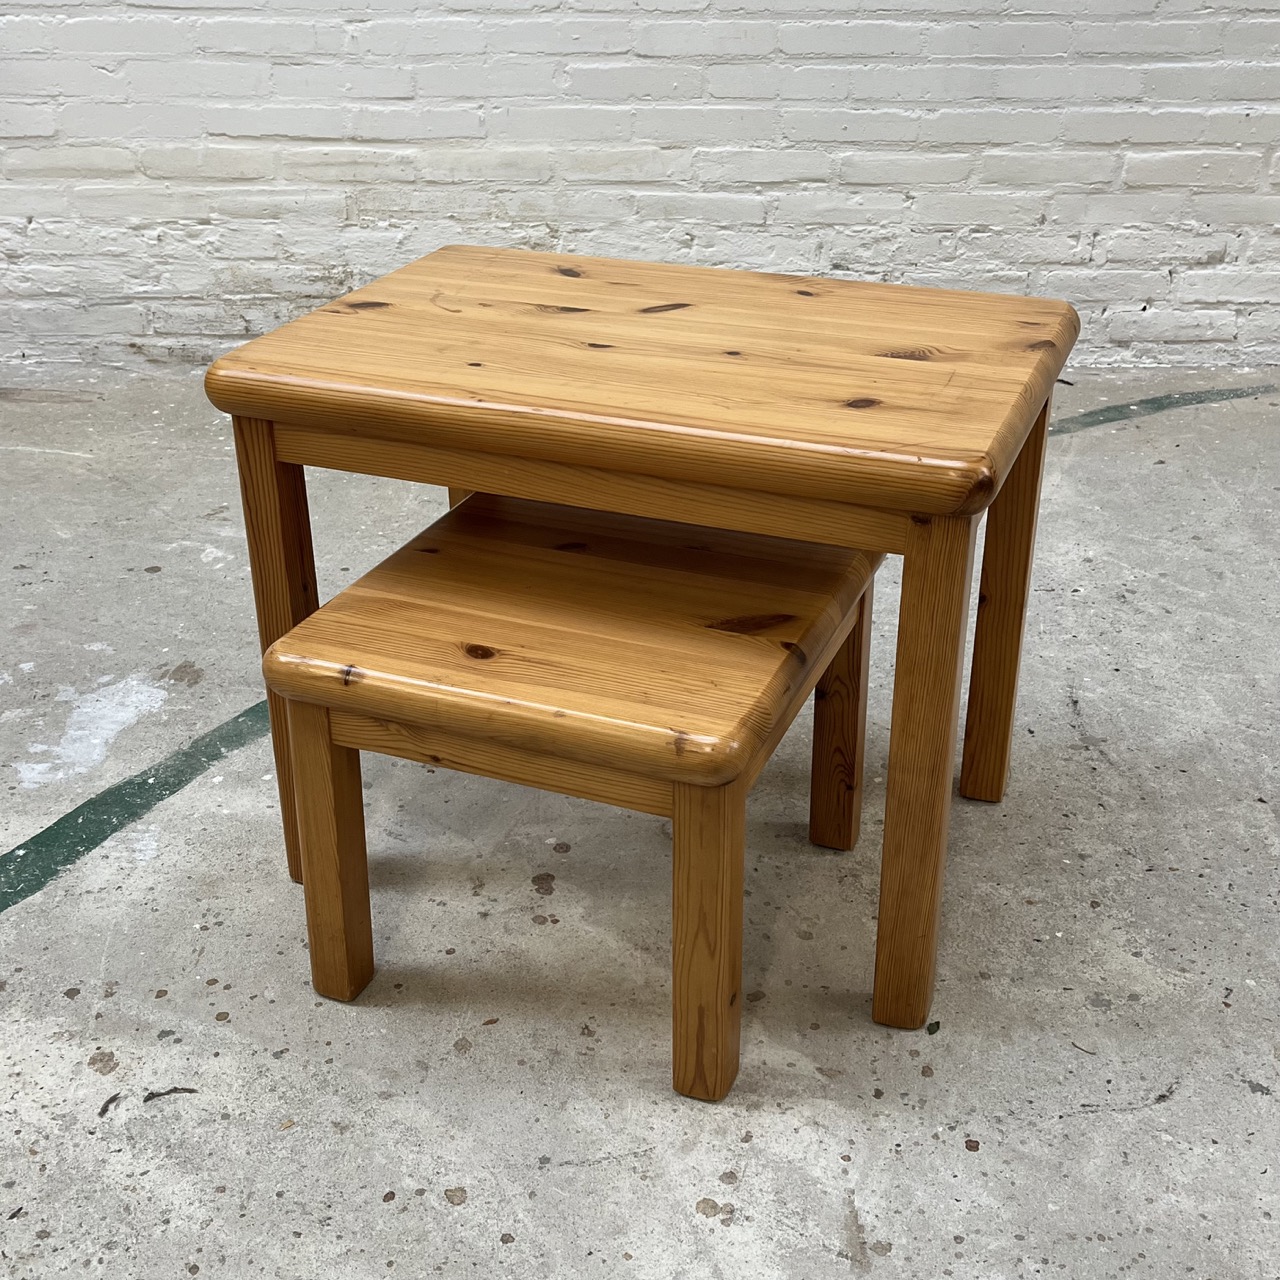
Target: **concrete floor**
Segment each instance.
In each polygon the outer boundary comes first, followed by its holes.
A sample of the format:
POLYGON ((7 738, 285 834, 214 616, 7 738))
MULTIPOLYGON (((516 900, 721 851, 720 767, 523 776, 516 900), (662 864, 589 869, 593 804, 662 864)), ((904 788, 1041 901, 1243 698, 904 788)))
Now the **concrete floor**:
MULTIPOLYGON (((285 877, 267 740, 233 752, 0 917, 0 1273, 14 1277, 508 1275, 524 1277, 1274 1277, 1280 1274, 1280 1006, 1277 741, 1280 370, 1069 375, 1056 408, 1068 430, 1051 440, 1011 789, 1004 805, 955 803, 933 1035, 877 1028, 869 1015, 897 565, 881 573, 863 846, 846 856, 810 848, 805 839, 808 716, 797 723, 755 791, 750 808, 743 1071, 729 1100, 711 1107, 668 1089, 668 827, 662 820, 366 756, 378 977, 351 1007, 317 999, 308 985, 301 892, 285 877), (1246 386, 1262 393, 1200 406, 1139 405, 1122 421, 1090 425, 1084 411, 1172 393, 1246 386), (554 873, 551 897, 531 880, 554 873)), ((0 863, 66 812, 153 766, 262 698, 229 426, 203 402, 196 374, 101 378, 20 369, 0 389, 0 863)), ((443 491, 316 473, 311 486, 323 588, 348 580, 442 509, 443 491)))

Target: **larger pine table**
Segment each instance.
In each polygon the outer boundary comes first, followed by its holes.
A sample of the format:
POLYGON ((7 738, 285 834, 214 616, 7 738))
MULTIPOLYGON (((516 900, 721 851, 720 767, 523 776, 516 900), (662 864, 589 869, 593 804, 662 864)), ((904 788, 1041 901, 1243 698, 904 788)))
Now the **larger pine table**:
MULTIPOLYGON (((998 802, 1006 783, 1051 391, 1079 331, 1075 311, 1060 301, 451 245, 229 353, 210 367, 205 384, 212 403, 233 416, 259 630, 264 650, 318 605, 303 466, 316 466, 899 554, 903 567, 884 832, 873 1012, 878 1022, 907 1028, 924 1024, 931 1000, 975 536, 988 511, 960 782, 962 796, 998 802)), ((300 878, 297 819, 282 703, 270 696, 271 722, 290 871, 300 878)))

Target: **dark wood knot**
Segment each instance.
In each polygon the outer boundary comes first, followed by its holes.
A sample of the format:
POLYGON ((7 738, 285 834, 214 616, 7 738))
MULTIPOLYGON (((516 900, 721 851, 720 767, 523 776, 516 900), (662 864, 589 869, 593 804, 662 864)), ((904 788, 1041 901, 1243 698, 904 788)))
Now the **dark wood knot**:
MULTIPOLYGON (((801 664, 807 663, 807 655, 801 646, 796 642, 784 640, 780 642, 782 648, 789 654, 798 659, 801 664)), ((820 691, 815 691, 821 697, 820 691)))
POLYGON ((555 271, 562 276, 573 278, 580 278, 583 274, 581 271, 571 267, 562 267, 555 267, 555 271))
POLYGON ((860 410, 874 408, 882 403, 879 399, 871 397, 861 397, 845 401, 846 407, 860 410))
POLYGON ((724 619, 706 624, 706 628, 739 634, 756 634, 795 620, 795 615, 780 613, 772 614, 748 615, 724 619))
POLYGON ((470 643, 463 646, 463 650, 467 657, 477 660, 486 660, 495 658, 497 651, 489 646, 478 644, 470 643))
POLYGON ((348 686, 352 684, 357 683, 364 678, 364 672, 353 664, 349 664, 343 669, 342 678, 342 682, 344 686, 348 686))
POLYGON ((661 304, 653 305, 639 309, 639 314, 655 314, 674 311, 691 307, 693 304, 685 302, 674 302, 676 303, 661 304))

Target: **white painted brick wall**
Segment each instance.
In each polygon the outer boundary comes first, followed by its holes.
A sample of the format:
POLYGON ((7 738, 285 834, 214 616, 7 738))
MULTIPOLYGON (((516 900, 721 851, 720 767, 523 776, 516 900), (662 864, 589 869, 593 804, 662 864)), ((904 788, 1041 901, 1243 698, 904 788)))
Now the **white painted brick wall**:
POLYGON ((1280 362, 1280 0, 386 0, 361 8, 294 0, 0 0, 0 259, 3 263, 0 356, 31 359, 202 359, 445 242, 470 241, 1065 296, 1083 312, 1082 362, 1280 362))

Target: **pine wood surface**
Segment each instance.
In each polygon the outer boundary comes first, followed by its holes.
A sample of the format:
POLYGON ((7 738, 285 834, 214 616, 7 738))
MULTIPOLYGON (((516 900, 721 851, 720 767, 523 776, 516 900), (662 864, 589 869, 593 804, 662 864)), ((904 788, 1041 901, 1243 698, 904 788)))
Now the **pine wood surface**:
POLYGON ((1023 632, 1029 593, 1050 407, 1047 401, 1009 476, 989 510, 981 572, 959 794, 968 798, 994 802, 1002 800, 1009 772, 1023 632))
POLYGON ((865 753, 865 733, 874 583, 869 583, 860 601, 857 622, 818 681, 815 696, 811 764, 810 841, 819 846, 846 851, 854 848, 859 839, 865 753))
POLYGON ((912 524, 912 537, 904 557, 887 780, 873 1007, 876 1022, 911 1029, 925 1024, 934 986, 939 915, 951 801, 962 659, 964 654, 977 517, 959 517, 912 524))
POLYGON ((294 785, 297 791, 308 937, 313 984, 319 993, 340 1000, 353 1000, 375 973, 359 752, 333 743, 330 732, 330 713, 326 708, 292 701, 288 707, 294 785))
POLYGON ((722 787, 674 786, 672 932, 673 1088, 680 1093, 711 1102, 725 1097, 738 1073, 740 1048, 744 854, 746 786, 742 781, 722 787))
POLYGON ((910 515, 877 510, 837 502, 647 476, 632 472, 610 472, 594 467, 434 447, 401 440, 383 440, 278 424, 275 429, 277 456, 288 462, 449 486, 451 494, 480 491, 641 516, 843 546, 868 547, 895 554, 905 548, 910 515))
MULTIPOLYGON (((263 651, 317 607, 317 587, 303 467, 277 459, 271 422, 236 417, 233 426, 260 642, 263 651)), ((268 691, 268 705, 288 865, 291 877, 298 882, 303 876, 289 750, 289 730, 284 701, 279 694, 268 691)))
MULTIPOLYGON (((302 463, 654 517, 706 526, 905 554, 888 796, 874 1013, 878 1021, 914 1027, 926 1019, 933 978, 974 516, 994 501, 984 567, 961 792, 993 799, 1004 789, 1031 557, 1047 398, 1079 328, 1069 305, 1042 300, 451 246, 227 355, 208 372, 209 397, 236 420, 256 600, 264 647, 315 606, 302 463)), ((438 748, 513 781, 546 740, 546 714, 571 753, 544 785, 662 811, 671 785, 749 784, 823 666, 848 645, 853 613, 835 626, 817 619, 802 651, 810 669, 757 664, 797 637, 781 624, 730 638, 759 644, 709 658, 707 619, 683 629, 677 651, 664 653, 633 629, 584 631, 595 647, 570 656, 544 601, 532 619, 509 618, 515 643, 491 657, 461 663, 458 638, 437 637, 465 683, 487 663, 497 715, 422 681, 413 697, 420 719, 387 737, 386 719, 401 719, 402 690, 368 679, 345 684, 330 723, 403 755, 438 748), (558 685, 568 662, 585 672, 575 708, 538 703, 539 682, 558 685), (512 697, 513 658, 537 655, 512 697), (609 773, 593 793, 580 791, 592 764, 609 773), (662 689, 656 697, 634 673, 652 668, 662 689), (492 760, 476 760, 474 743, 493 742, 492 760), (752 687, 761 700, 733 720, 752 687), (644 774, 656 791, 632 786, 644 774)), ((329 653, 319 672, 268 660, 273 725, 292 872, 298 875, 297 826, 281 691, 306 698, 355 665, 329 653)), ((815 820, 834 841, 848 823, 831 778, 815 774, 815 820)), ((439 609, 433 594, 430 611, 453 628, 487 618, 477 608, 439 609)), ((804 609, 759 602, 747 619, 804 609)), ((808 546, 806 563, 830 549, 808 546)))
POLYGON ((439 729, 426 730, 413 725, 335 710, 330 716, 333 742, 344 746, 391 755, 432 766, 465 772, 666 817, 672 815, 672 783, 607 767, 509 747, 490 739, 468 738, 439 729))
POLYGON ((674 782, 719 785, 743 774, 785 724, 855 620, 855 607, 880 558, 866 553, 475 494, 310 617, 268 651, 263 665, 270 687, 289 698, 323 702, 337 710, 493 741, 525 752, 560 756, 674 782))
POLYGON ((839 501, 930 514, 982 511, 1002 484, 1078 333, 1078 318, 1068 304, 1040 299, 450 245, 228 354, 211 366, 205 383, 212 402, 230 412, 295 425, 839 501))

